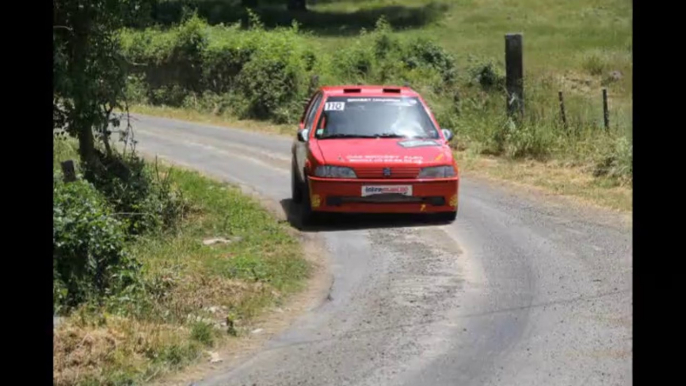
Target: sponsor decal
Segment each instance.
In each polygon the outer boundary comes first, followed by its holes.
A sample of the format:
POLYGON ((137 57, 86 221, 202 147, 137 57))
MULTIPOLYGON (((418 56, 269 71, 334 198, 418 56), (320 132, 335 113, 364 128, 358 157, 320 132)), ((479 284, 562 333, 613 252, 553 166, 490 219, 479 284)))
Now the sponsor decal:
POLYGON ((378 186, 363 186, 361 194, 364 197, 373 195, 384 194, 399 194, 407 196, 412 196, 412 185, 380 185, 378 186))
POLYGON ((410 140, 406 141, 401 141, 397 142, 399 145, 405 148, 425 147, 438 146, 440 146, 438 142, 434 140, 410 140))
POLYGON ((411 107, 417 105, 417 100, 412 98, 349 98, 345 100, 348 103, 366 103, 370 102, 375 103, 388 103, 404 107, 411 107))
POLYGON ((421 156, 409 156, 387 155, 351 155, 346 157, 348 162, 357 163, 420 163, 425 159, 421 156))

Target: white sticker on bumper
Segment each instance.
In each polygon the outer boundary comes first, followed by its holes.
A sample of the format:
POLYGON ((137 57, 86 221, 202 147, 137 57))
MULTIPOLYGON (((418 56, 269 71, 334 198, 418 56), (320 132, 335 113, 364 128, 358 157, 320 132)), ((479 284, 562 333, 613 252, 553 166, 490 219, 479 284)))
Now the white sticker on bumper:
POLYGON ((361 193, 362 197, 381 194, 399 194, 407 196, 412 196, 412 185, 379 185, 377 186, 363 186, 361 193))

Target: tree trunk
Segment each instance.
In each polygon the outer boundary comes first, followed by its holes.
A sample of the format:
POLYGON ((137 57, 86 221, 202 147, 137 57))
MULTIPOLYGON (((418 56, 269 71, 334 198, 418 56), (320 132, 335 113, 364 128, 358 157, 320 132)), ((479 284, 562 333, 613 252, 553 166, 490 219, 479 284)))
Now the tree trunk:
POLYGON ((291 11, 307 11, 306 4, 306 0, 288 0, 287 10, 291 11))
POLYGON ((72 46, 69 52, 70 56, 69 61, 69 72, 74 80, 75 88, 73 95, 74 110, 70 124, 74 125, 73 129, 77 132, 77 136, 79 144, 79 153, 82 164, 87 168, 94 167, 98 167, 99 163, 95 153, 95 149, 93 131, 94 122, 89 111, 91 102, 88 93, 88 79, 86 78, 85 69, 87 65, 87 59, 88 39, 90 32, 90 23, 87 15, 83 12, 74 19, 74 38, 72 42, 72 46))
POLYGON ((109 133, 110 117, 112 112, 114 108, 112 104, 108 109, 104 104, 103 109, 105 116, 105 121, 102 128, 102 139, 106 150, 106 154, 108 158, 112 156, 112 152, 111 147, 109 142, 110 132, 109 133))
POLYGON ((81 159, 82 163, 90 165, 95 162, 95 153, 94 138, 92 130, 84 127, 80 127, 78 132, 79 152, 81 159))

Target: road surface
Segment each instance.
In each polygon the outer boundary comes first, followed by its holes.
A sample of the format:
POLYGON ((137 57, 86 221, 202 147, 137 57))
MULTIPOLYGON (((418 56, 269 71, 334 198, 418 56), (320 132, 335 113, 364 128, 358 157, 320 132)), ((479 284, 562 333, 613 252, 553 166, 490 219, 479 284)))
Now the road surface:
MULTIPOLYGON (((324 238, 334 279, 329 300, 298 318, 288 330, 269 341, 264 349, 220 374, 194 382, 198 385, 385 385, 392 386, 546 385, 632 385, 632 248, 631 227, 618 215, 515 192, 487 182, 462 177, 460 195, 460 210, 455 224, 437 225, 406 218, 342 218, 334 226, 314 230, 324 238)), ((132 123, 140 151, 158 155, 225 180, 249 186, 263 196, 280 203, 290 214, 290 138, 138 115, 132 123)))

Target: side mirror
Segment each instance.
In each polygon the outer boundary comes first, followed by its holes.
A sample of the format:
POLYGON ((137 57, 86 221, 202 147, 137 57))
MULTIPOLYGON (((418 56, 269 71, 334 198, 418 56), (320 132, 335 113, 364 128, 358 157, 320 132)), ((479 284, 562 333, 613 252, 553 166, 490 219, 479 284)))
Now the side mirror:
POLYGON ((447 129, 442 129, 443 134, 446 139, 446 141, 450 141, 453 137, 453 134, 451 130, 447 129))
POLYGON ((309 130, 305 129, 298 131, 297 135, 298 141, 303 142, 307 142, 309 130))

